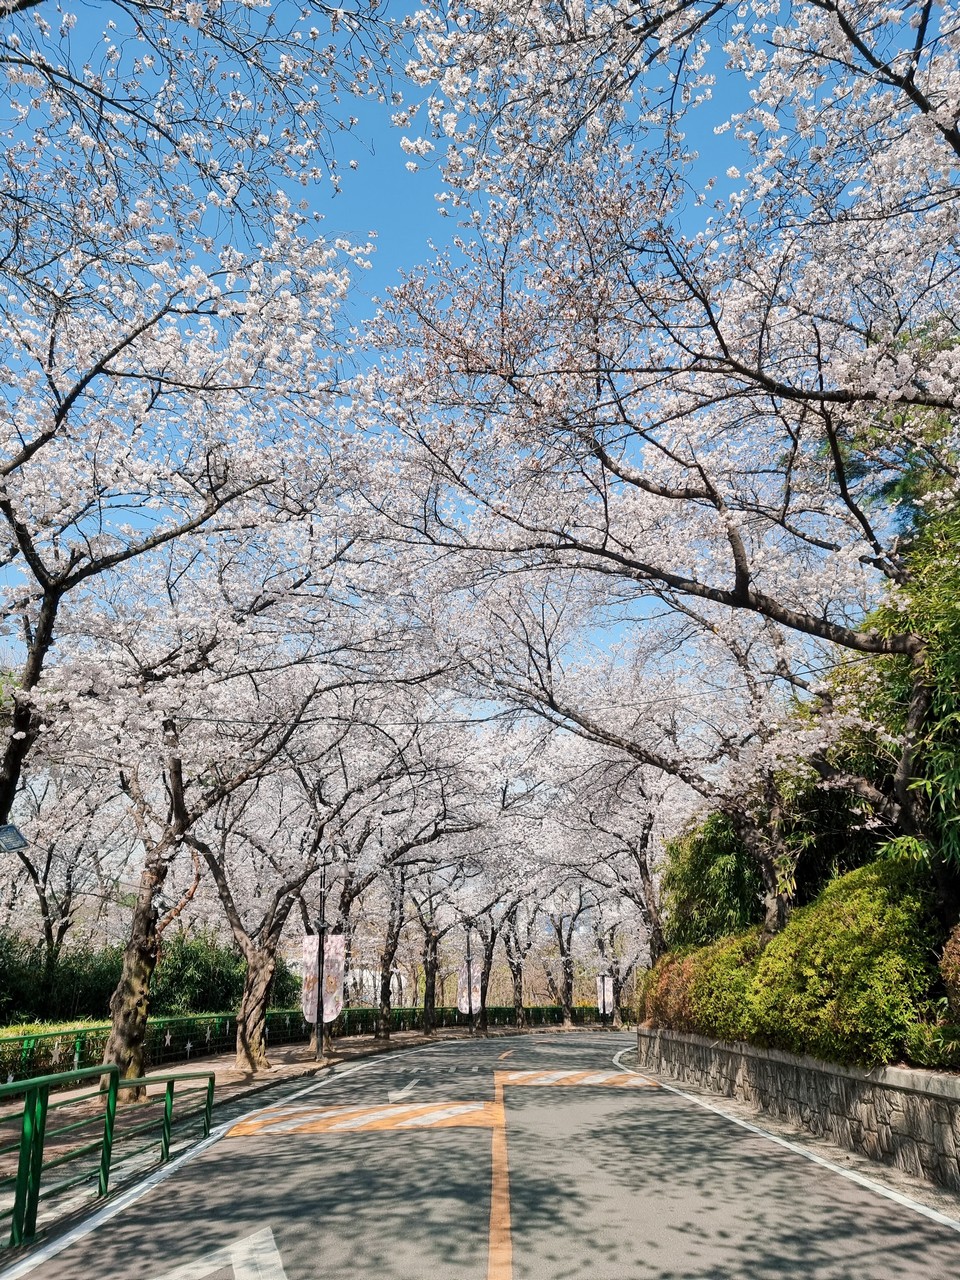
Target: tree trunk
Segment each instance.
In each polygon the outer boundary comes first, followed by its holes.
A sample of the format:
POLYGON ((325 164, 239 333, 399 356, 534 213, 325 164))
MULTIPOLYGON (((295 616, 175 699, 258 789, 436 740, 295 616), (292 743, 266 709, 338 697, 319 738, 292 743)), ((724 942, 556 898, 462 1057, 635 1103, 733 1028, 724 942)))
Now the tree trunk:
POLYGON ((424 998, 421 1025, 424 1034, 431 1035, 435 1027, 436 991, 437 976, 439 967, 439 951, 440 935, 434 928, 428 928, 425 933, 423 957, 424 979, 424 998))
POLYGON ((763 937, 766 942, 783 930, 789 917, 793 896, 782 870, 787 866, 789 855, 777 832, 777 801, 774 795, 770 806, 771 816, 764 832, 744 813, 732 814, 737 833, 757 865, 763 886, 763 906, 764 910, 763 937))
POLYGON ((490 977, 492 971, 497 934, 494 930, 489 938, 481 934, 483 945, 480 980, 479 1007, 477 1013, 476 1030, 481 1035, 487 1035, 488 1031, 487 1006, 487 999, 490 977))
POLYGON ((276 953, 272 950, 251 950, 247 957, 247 966, 242 997, 237 1019, 236 1068, 242 1071, 259 1071, 269 1069, 266 1038, 266 1019, 269 996, 276 969, 276 953))
POLYGON ((572 954, 567 950, 566 954, 562 954, 562 971, 561 1002, 563 1014, 564 1026, 573 1026, 574 972, 572 954))
POLYGON ((508 963, 511 973, 513 992, 513 1001, 515 1016, 515 1024, 518 1029, 522 1030, 526 1028, 526 1018, 523 1000, 523 961, 518 957, 512 957, 508 949, 508 963))
MULTIPOLYGON (((145 1071, 144 1046, 149 1008, 151 978, 156 967, 159 946, 158 921, 156 898, 167 876, 168 866, 162 856, 154 855, 143 868, 137 900, 134 909, 129 940, 125 949, 120 981, 110 1000, 111 1029, 104 1052, 103 1063, 118 1065, 122 1078, 140 1078, 145 1071)), ((124 1096, 130 1099, 130 1091, 124 1089, 124 1096)))
POLYGON ((40 682, 46 656, 53 642, 54 628, 62 595, 59 590, 51 589, 44 593, 33 626, 26 657, 14 695, 7 740, 0 759, 0 823, 8 823, 25 761, 38 735, 41 721, 29 699, 30 693, 40 682))
POLYGON ((612 1025, 616 1028, 622 1027, 623 1023, 620 1008, 621 999, 624 983, 625 975, 622 971, 619 962, 615 961, 611 965, 612 994, 613 998, 612 1025))
POLYGON ((375 1039, 389 1040, 392 1026, 392 975, 404 922, 403 914, 405 874, 401 871, 394 876, 384 946, 380 958, 379 1003, 375 1039))

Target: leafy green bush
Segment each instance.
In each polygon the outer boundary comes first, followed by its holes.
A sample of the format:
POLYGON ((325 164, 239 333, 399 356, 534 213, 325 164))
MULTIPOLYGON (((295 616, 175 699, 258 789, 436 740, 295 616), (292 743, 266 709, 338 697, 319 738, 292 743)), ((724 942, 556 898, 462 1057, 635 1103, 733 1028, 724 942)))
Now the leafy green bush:
MULTIPOLYGON (((217 1011, 222 1012, 239 1009, 246 970, 246 959, 232 946, 223 944, 213 935, 200 933, 193 935, 180 934, 164 941, 152 984, 151 1011, 152 1016, 168 1016, 217 1011)), ((300 980, 279 956, 269 1002, 271 1007, 288 1008, 300 1003, 300 980)))
POLYGON ((905 1045, 905 1057, 912 1063, 919 1066, 944 1070, 960 1070, 960 1026, 936 1016, 936 1012, 945 1013, 945 1008, 935 1012, 934 1020, 914 1023, 908 1029, 905 1045))
MULTIPOLYGON (((42 948, 10 935, 0 934, 0 1026, 19 1023, 95 1021, 109 1017, 109 1001, 120 979, 123 952, 120 946, 99 948, 77 947, 61 952, 59 956, 48 960, 42 948)), ((152 986, 150 1015, 159 1017, 211 1012, 233 1012, 239 1007, 246 965, 244 959, 233 947, 224 945, 210 934, 178 935, 164 942, 152 986)), ((300 1003, 300 981, 281 958, 278 963, 270 1001, 272 1007, 293 1007, 300 1003)))
POLYGON ((762 947, 760 929, 722 940, 697 952, 693 957, 690 1003, 694 1021, 702 1034, 728 1040, 749 1039, 753 1032, 753 1013, 750 997, 751 986, 762 947))
POLYGON ((98 948, 78 947, 61 953, 58 957, 49 958, 43 948, 9 935, 0 935, 0 1025, 19 1021, 46 1020, 74 1021, 78 1018, 102 1018, 107 1016, 110 997, 119 980, 123 952, 118 947, 98 948))
POLYGON ((907 1049, 920 1063, 952 1058, 951 1028, 919 1027, 928 1020, 929 999, 936 977, 932 956, 936 937, 922 871, 911 864, 880 861, 833 880, 811 905, 794 913, 783 932, 762 949, 759 929, 687 953, 668 953, 649 974, 644 985, 644 1016, 652 1025, 692 1031, 725 1039, 741 1039, 842 1063, 872 1064, 897 1060, 907 1049))
POLYGON ((668 953, 648 974, 641 997, 644 1018, 651 1025, 691 1031, 728 1040, 749 1039, 752 1023, 748 996, 761 945, 760 929, 754 929, 745 934, 723 939, 706 947, 684 953, 668 953))
POLYGON ((689 996, 692 973, 691 957, 682 953, 672 952, 662 957, 647 977, 641 999, 645 1018, 652 1026, 667 1027, 677 1030, 691 1030, 697 1029, 689 1001, 689 996))
POLYGON ((772 939, 760 957, 749 996, 756 1038, 767 1045, 836 1061, 870 1064, 894 1061, 902 1054, 907 1036, 934 979, 932 952, 934 938, 928 895, 914 866, 881 860, 831 882, 814 903, 795 913, 782 933, 772 939))
POLYGON ((171 1016, 213 1011, 235 1010, 239 1005, 246 966, 243 957, 232 947, 224 945, 207 932, 191 936, 180 934, 164 938, 151 987, 150 1013, 155 1016, 171 1016))
POLYGON ((694 828, 666 845, 667 859, 662 881, 666 941, 670 948, 701 946, 743 930, 762 919, 762 882, 755 863, 738 838, 728 817, 719 813, 709 815, 694 828))

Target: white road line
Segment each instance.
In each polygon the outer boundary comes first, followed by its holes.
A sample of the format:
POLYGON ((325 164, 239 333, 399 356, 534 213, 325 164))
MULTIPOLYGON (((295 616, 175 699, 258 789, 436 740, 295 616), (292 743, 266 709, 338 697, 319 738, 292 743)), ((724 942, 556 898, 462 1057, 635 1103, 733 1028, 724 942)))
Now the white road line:
MULTIPOLYGON (((393 1127, 397 1129, 423 1127, 430 1127, 439 1121, 450 1118, 454 1118, 483 1110, 483 1103, 461 1103, 448 1106, 441 1109, 421 1114, 398 1122, 393 1127)), ((338 1130, 345 1126, 336 1126, 338 1130)))
MULTIPOLYGON (((137 1202, 164 1181, 204 1153, 224 1136, 240 1120, 234 1119, 220 1125, 205 1139, 155 1172, 143 1181, 129 1188, 68 1232, 42 1246, 12 1266, 0 1272, 0 1280, 19 1280, 81 1240, 137 1202)), ((374 1058, 341 1071, 336 1071, 290 1095, 284 1101, 284 1105, 325 1088, 333 1079, 338 1081, 362 1071, 384 1066, 379 1059, 374 1058)), ((244 1120, 271 1110, 276 1104, 268 1104, 245 1114, 244 1120)), ((426 1049, 436 1051, 437 1046, 416 1046, 396 1052, 408 1054, 422 1052, 426 1049)), ((450 1047, 458 1047, 463 1042, 451 1040, 450 1047)))
MULTIPOLYGON (((395 1105, 373 1111, 368 1111, 364 1108, 363 1114, 350 1117, 336 1123, 334 1130, 338 1132, 348 1130, 389 1118, 397 1113, 395 1105)), ((409 1108, 400 1107, 404 1111, 409 1108)), ((305 1117, 305 1121, 310 1118, 305 1117)))
POLYGON ((657 1084, 663 1090, 676 1095, 762 1138, 837 1174, 846 1179, 874 1193, 952 1230, 960 1233, 960 1222, 922 1203, 816 1154, 801 1146, 730 1114, 718 1107, 680 1089, 648 1076, 632 1068, 623 1066, 619 1060, 624 1053, 633 1052, 631 1048, 622 1050, 613 1058, 613 1062, 622 1070, 636 1074, 657 1084))
POLYGON ((160 1280, 205 1280, 216 1272, 230 1269, 235 1280, 288 1280, 271 1229, 267 1227, 258 1232, 165 1274, 160 1280))
MULTIPOLYGON (((0 1280, 19 1280, 89 1235, 145 1196, 158 1185, 203 1154, 239 1122, 239 1118, 221 1124, 204 1140, 167 1164, 143 1181, 123 1192, 70 1231, 42 1246, 12 1266, 0 1272, 0 1280)), ((383 1069, 384 1063, 377 1057, 340 1071, 336 1071, 290 1095, 284 1100, 285 1104, 318 1091, 334 1080, 338 1081, 365 1070, 383 1069)), ((396 1050, 394 1054, 442 1053, 461 1049, 465 1041, 456 1040, 444 1045, 425 1045, 396 1050)), ((243 1120, 272 1109, 277 1104, 267 1104, 244 1114, 243 1120)), ((445 1068, 451 1072, 458 1070, 454 1064, 445 1068)))

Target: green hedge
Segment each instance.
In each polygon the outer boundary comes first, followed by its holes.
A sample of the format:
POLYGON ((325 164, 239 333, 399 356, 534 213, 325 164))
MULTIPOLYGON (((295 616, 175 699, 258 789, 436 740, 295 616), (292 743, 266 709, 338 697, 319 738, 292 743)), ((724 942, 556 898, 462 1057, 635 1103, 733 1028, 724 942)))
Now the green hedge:
MULTIPOLYGON (((110 998, 120 979, 123 952, 120 946, 100 948, 79 947, 66 950, 50 961, 41 949, 9 935, 0 934, 0 1025, 18 1022, 97 1020, 108 1016, 110 998)), ((151 1013, 157 1016, 184 1016, 216 1009, 238 1009, 244 982, 245 962, 239 952, 208 934, 176 935, 164 941, 152 984, 151 1013)), ((271 995, 271 1006, 287 1008, 300 1001, 300 982, 280 957, 271 995)))
POLYGON ((841 1063, 873 1064, 896 1061, 924 1039, 915 1029, 928 1015, 936 977, 933 951, 937 941, 929 898, 915 867, 903 863, 877 862, 833 880, 810 906, 795 912, 784 930, 763 948, 757 929, 694 951, 668 954, 648 975, 644 988, 644 1017, 654 1025, 730 1040, 744 1040, 841 1063))
MULTIPOLYGON (((76 1026, 24 1031, 18 1034, 0 1035, 0 1083, 98 1065, 102 1060, 110 1025, 105 1023, 95 1026, 76 1026)), ((235 1050, 237 1021, 232 1013, 210 1013, 185 1017, 149 1018, 145 1046, 147 1068, 192 1061, 235 1050)), ((267 1017, 267 1046, 308 1041, 313 1027, 304 1022, 299 1008, 269 1010, 267 1017)), ((334 1038, 372 1034, 376 1028, 379 1012, 373 1007, 345 1007, 331 1029, 334 1038)), ((524 1007, 530 1027, 562 1025, 563 1011, 557 1006, 524 1007)), ((392 1031, 419 1030, 423 1008, 403 1007, 392 1010, 392 1031)), ((455 1008, 443 1007, 435 1010, 436 1027, 467 1027, 471 1019, 455 1008)), ((492 1027, 514 1026, 516 1014, 512 1006, 487 1007, 488 1024, 492 1027)), ((594 1025, 600 1020, 597 1007, 583 1006, 572 1010, 575 1025, 594 1025)))

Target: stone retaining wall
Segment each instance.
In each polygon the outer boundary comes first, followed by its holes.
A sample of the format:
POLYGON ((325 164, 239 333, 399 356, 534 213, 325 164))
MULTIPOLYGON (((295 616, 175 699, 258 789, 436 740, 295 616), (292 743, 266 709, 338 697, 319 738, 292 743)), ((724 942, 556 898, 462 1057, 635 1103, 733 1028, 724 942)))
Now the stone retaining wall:
POLYGON ((836 1066, 811 1058, 742 1044, 713 1041, 699 1035, 643 1028, 638 1031, 638 1064, 678 1081, 687 1082, 725 1096, 736 1097, 843 1146, 954 1189, 960 1189, 960 1077, 928 1071, 886 1067, 869 1071, 836 1066))

